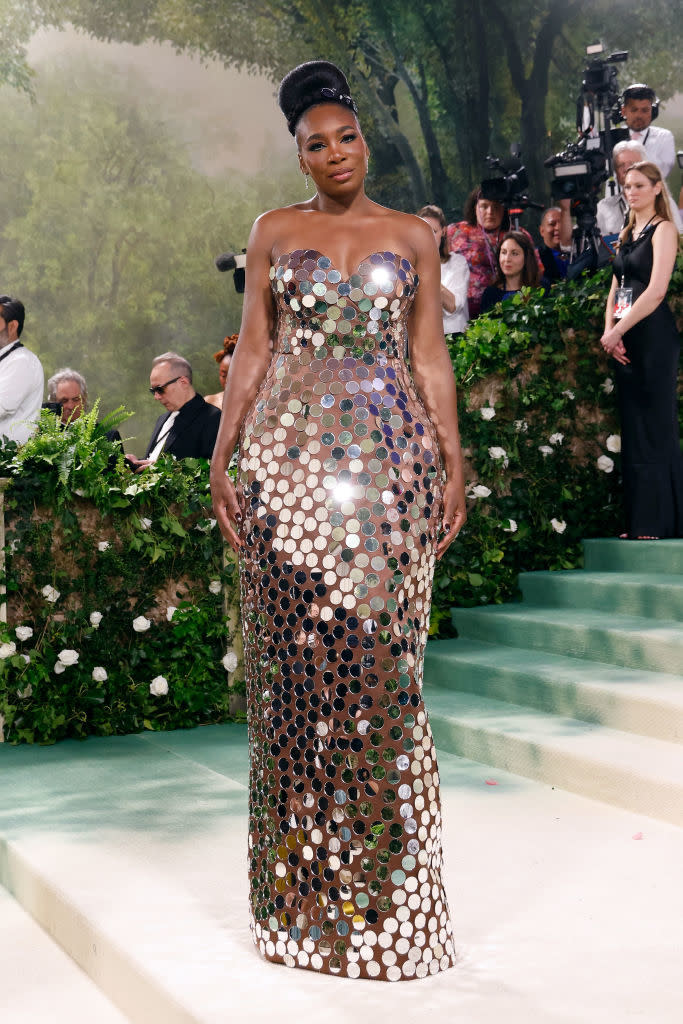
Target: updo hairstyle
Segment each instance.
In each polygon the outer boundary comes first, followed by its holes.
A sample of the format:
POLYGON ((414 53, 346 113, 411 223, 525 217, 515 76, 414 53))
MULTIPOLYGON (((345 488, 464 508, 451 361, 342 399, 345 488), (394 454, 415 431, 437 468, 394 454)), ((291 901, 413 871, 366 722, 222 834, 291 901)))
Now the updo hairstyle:
POLYGON ((214 354, 213 358, 219 366, 225 356, 232 356, 235 350, 238 337, 238 333, 225 337, 222 349, 214 354))
POLYGON ((317 60, 302 63, 289 72, 281 81, 278 93, 278 103, 287 121, 289 131, 294 137, 298 121, 309 108, 319 104, 333 102, 345 106, 356 115, 357 107, 351 96, 348 82, 342 71, 335 65, 327 61, 317 60))

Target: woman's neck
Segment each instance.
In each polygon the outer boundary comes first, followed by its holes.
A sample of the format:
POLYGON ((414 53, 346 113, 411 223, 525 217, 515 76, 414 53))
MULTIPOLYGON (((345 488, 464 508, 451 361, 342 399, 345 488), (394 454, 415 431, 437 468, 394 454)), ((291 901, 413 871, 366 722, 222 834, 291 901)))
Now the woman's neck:
POLYGON ((654 204, 650 209, 638 212, 635 215, 633 228, 636 233, 640 232, 645 226, 657 216, 654 204))
POLYGON ((504 279, 505 281, 505 291, 519 291, 521 287, 522 274, 516 274, 514 275, 506 275, 504 279))

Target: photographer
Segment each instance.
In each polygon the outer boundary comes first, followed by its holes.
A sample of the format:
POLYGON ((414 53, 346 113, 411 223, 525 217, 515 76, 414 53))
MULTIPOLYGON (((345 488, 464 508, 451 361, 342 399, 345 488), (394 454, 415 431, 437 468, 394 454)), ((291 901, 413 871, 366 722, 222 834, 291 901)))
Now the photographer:
POLYGON ((509 216, 501 203, 483 198, 480 184, 468 196, 464 209, 464 220, 448 226, 447 235, 450 252, 462 254, 470 269, 469 285, 467 294, 469 315, 472 319, 479 315, 481 304, 481 298, 485 288, 495 281, 498 272, 496 254, 501 238, 510 226, 509 216))
POLYGON ((542 240, 537 250, 543 269, 543 276, 544 282, 551 284, 566 277, 571 243, 571 237, 572 227, 569 200, 561 200, 560 206, 549 207, 543 214, 539 227, 539 233, 542 240))
POLYGON ((639 143, 645 148, 648 160, 656 164, 662 173, 662 178, 666 179, 674 166, 675 158, 675 146, 673 134, 669 130, 655 126, 651 123, 657 113, 657 107, 652 105, 658 103, 655 91, 644 83, 636 83, 625 89, 622 95, 621 113, 628 127, 631 141, 639 143))

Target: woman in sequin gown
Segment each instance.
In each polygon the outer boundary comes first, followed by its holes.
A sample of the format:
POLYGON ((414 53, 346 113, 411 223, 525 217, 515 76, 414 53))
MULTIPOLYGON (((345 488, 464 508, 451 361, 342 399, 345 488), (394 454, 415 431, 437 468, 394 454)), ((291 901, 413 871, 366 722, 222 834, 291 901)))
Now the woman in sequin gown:
POLYGON ((241 332, 228 379, 221 426, 212 465, 213 504, 225 537, 239 553, 250 747, 249 868, 252 933, 258 948, 268 960, 352 978, 407 979, 440 972, 454 963, 451 922, 441 877, 441 823, 438 768, 420 688, 435 561, 452 542, 466 517, 453 373, 441 330, 440 267, 430 228, 417 218, 380 207, 365 197, 367 150, 341 71, 321 61, 295 68, 281 86, 280 101, 297 142, 300 167, 318 189, 313 199, 259 217, 249 239, 245 303, 241 332), (236 488, 224 472, 237 440, 241 451, 236 488), (408 336, 413 378, 403 358, 408 336))

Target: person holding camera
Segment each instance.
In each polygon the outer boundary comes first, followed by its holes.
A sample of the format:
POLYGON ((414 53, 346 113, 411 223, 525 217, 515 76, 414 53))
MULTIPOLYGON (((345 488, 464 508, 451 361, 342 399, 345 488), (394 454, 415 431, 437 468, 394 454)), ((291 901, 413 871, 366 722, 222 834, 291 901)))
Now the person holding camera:
POLYGON ((464 220, 448 226, 447 235, 450 251, 462 255, 468 264, 470 273, 467 297, 470 319, 478 316, 481 310, 481 298, 485 289, 495 281, 498 272, 496 254, 503 235, 510 227, 509 215, 502 203, 484 198, 480 184, 468 196, 464 209, 464 220))
POLYGON ((646 150, 647 158, 658 166, 665 180, 670 173, 675 163, 675 144, 673 134, 667 129, 655 126, 651 123, 658 116, 658 100, 654 90, 643 83, 634 83, 623 91, 621 112, 628 128, 631 141, 641 144, 646 150))
POLYGON ((497 274, 494 283, 484 290, 481 301, 481 312, 486 313, 500 302, 511 297, 524 287, 539 287, 540 279, 536 253, 533 244, 524 231, 509 231, 504 236, 499 247, 496 258, 497 274))
POLYGON ((624 191, 630 210, 627 225, 620 234, 618 251, 613 266, 614 273, 606 307, 605 328, 601 341, 603 350, 614 358, 621 424, 621 445, 626 531, 621 537, 644 540, 683 536, 683 460, 680 449, 677 392, 680 340, 673 315, 665 299, 677 256, 679 237, 671 218, 659 167, 648 160, 631 165, 625 176, 624 191))

